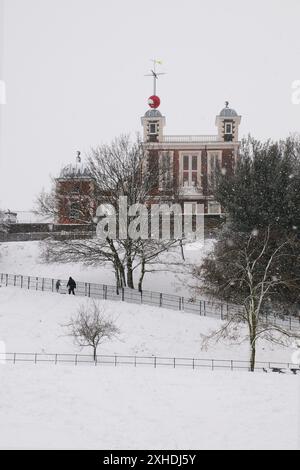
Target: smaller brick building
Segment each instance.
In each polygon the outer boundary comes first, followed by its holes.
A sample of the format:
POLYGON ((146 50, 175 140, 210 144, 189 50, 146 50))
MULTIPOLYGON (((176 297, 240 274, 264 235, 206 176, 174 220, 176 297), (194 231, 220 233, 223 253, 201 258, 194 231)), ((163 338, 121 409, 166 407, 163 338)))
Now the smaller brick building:
POLYGON ((63 168, 59 176, 56 180, 56 191, 58 198, 58 210, 59 216, 57 222, 60 224, 79 224, 90 223, 95 214, 96 206, 95 185, 94 181, 87 168, 81 161, 80 152, 78 152, 76 162, 75 164, 71 164, 63 168))

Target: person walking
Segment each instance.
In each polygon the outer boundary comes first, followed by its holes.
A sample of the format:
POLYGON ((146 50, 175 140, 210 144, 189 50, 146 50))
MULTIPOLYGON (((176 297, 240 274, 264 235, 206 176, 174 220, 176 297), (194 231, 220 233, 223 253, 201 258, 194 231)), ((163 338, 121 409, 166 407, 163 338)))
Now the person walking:
POLYGON ((56 289, 57 293, 59 293, 61 285, 61 281, 59 280, 57 280, 56 285, 56 289))
POLYGON ((71 277, 70 276, 67 286, 69 294, 70 295, 71 294, 75 295, 76 284, 75 280, 71 277))

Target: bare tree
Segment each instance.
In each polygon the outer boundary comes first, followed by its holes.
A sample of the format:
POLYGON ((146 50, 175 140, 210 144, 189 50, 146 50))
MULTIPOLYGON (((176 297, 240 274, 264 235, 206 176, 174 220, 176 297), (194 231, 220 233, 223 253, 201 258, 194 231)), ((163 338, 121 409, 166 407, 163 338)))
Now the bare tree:
MULTIPOLYGON (((141 274, 138 281, 139 290, 141 290, 146 270, 147 263, 154 260, 163 251, 169 250, 178 242, 174 240, 150 240, 139 237, 135 240, 128 236, 127 226, 135 219, 135 215, 127 217, 124 221, 120 215, 120 198, 126 198, 126 208, 143 205, 147 206, 155 196, 156 204, 159 199, 157 192, 160 179, 160 174, 158 152, 148 147, 146 148, 138 137, 135 142, 131 142, 128 136, 122 136, 108 145, 103 145, 91 150, 87 163, 88 173, 94 184, 95 207, 101 205, 111 207, 117 218, 116 235, 108 234, 104 238, 99 237, 87 240, 65 240, 61 242, 48 242, 45 250, 44 259, 48 261, 70 262, 79 261, 92 265, 103 264, 112 265, 115 273, 117 291, 123 287, 135 288, 134 273, 141 269, 141 274), (120 236, 120 231, 124 232, 126 236, 120 236)), ((65 195, 53 190, 51 194, 41 194, 38 204, 39 211, 43 213, 50 213, 58 215, 61 200, 65 195)), ((88 219, 85 213, 83 218, 88 219)), ((140 232, 144 227, 140 226, 140 232)))
POLYGON ((257 340, 263 339, 284 345, 289 338, 300 338, 300 331, 287 329, 276 317, 277 303, 281 289, 288 289, 296 286, 300 279, 291 278, 287 275, 278 275, 278 267, 282 262, 282 258, 294 256, 294 262, 299 262, 299 256, 291 254, 291 245, 294 240, 287 239, 274 247, 270 235, 270 228, 260 234, 255 231, 251 234, 236 234, 235 239, 228 239, 226 247, 222 246, 220 251, 216 250, 205 260, 203 266, 194 270, 194 275, 205 284, 201 290, 209 288, 211 293, 235 302, 236 306, 231 308, 226 321, 221 327, 204 338, 204 345, 211 340, 218 340, 226 338, 237 340, 241 331, 241 327, 247 326, 247 332, 244 339, 249 341, 250 349, 250 367, 253 372, 255 368, 257 340), (269 305, 274 309, 272 315, 268 314, 266 309, 269 305))
POLYGON ((5 238, 5 234, 7 233, 8 229, 8 225, 5 220, 5 216, 4 212, 0 210, 0 237, 2 233, 2 235, 1 239, 4 240, 5 238))
POLYGON ((78 317, 71 319, 70 323, 66 325, 69 329, 69 335, 72 336, 76 344, 81 347, 92 347, 93 351, 93 358, 95 362, 97 358, 97 350, 100 344, 106 340, 110 340, 119 334, 119 330, 112 320, 106 316, 104 306, 100 305, 94 301, 79 307, 78 317))
POLYGON ((6 226, 5 221, 4 212, 0 210, 0 233, 6 231, 6 226))

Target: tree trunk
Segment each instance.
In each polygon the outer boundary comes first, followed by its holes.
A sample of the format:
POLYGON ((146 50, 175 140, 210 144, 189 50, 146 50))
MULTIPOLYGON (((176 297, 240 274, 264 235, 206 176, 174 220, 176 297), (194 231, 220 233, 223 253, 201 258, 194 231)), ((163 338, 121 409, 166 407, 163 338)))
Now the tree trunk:
POLYGON ((121 286, 120 285, 121 281, 120 280, 120 276, 119 271, 117 267, 115 267, 115 271, 116 285, 116 292, 118 296, 119 294, 119 290, 121 286))
POLYGON ((109 238, 106 239, 110 247, 113 254, 113 263, 116 275, 116 280, 117 294, 120 287, 121 288, 126 287, 126 283, 125 272, 124 267, 121 261, 113 241, 109 238))
POLYGON ((251 372, 253 372, 255 371, 256 357, 256 344, 254 339, 252 343, 251 341, 251 349, 250 364, 250 368, 251 372))
POLYGON ((183 244, 182 240, 180 240, 180 244, 181 254, 183 261, 185 261, 185 257, 183 244))
POLYGON ((94 345, 93 348, 93 357, 95 363, 97 359, 97 349, 94 345))
POLYGON ((127 260, 127 286, 132 289, 134 289, 133 272, 132 265, 132 261, 130 257, 128 257, 127 260))
POLYGON ((251 372, 255 372, 256 354, 256 343, 257 339, 256 335, 257 331, 257 314, 254 301, 252 298, 249 311, 249 329, 250 347, 251 351, 250 358, 250 368, 251 372))
POLYGON ((139 292, 142 292, 143 282, 145 274, 145 269, 146 263, 144 258, 142 258, 141 267, 141 272, 139 280, 138 287, 139 292))
POLYGON ((123 265, 120 263, 118 267, 119 273, 120 282, 120 286, 121 288, 126 287, 126 283, 125 272, 123 265))

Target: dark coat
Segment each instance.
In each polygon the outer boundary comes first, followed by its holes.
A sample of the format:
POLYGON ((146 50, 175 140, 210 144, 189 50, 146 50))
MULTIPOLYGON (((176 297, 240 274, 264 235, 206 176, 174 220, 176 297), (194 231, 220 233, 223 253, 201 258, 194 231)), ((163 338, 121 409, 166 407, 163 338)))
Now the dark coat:
POLYGON ((76 281, 75 283, 74 279, 70 278, 68 282, 67 287, 69 287, 71 289, 75 289, 76 287, 76 281))

